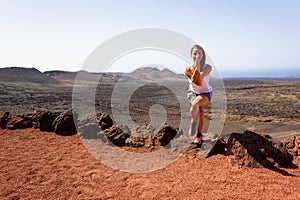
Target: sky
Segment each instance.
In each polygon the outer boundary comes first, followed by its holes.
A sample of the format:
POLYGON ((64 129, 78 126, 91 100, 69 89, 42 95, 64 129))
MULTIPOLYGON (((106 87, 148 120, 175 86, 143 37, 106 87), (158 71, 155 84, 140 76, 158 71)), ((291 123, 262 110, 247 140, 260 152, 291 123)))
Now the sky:
MULTIPOLYGON (((300 0, 251 0, 212 0, 208 1, 194 0, 102 0, 0 0, 0 68, 13 66, 24 67, 35 67, 41 71, 56 70, 78 71, 91 53, 100 45, 115 36, 133 30, 151 28, 170 30, 186 36, 204 47, 205 51, 212 61, 215 68, 224 76, 262 76, 295 75, 300 76, 300 58, 299 54, 300 44, 300 0)), ((146 51, 148 58, 153 56, 156 64, 169 65, 173 71, 182 72, 187 63, 164 53, 146 51)), ((130 71, 138 65, 147 65, 152 60, 140 59, 147 62, 132 62, 143 56, 133 54, 119 60, 113 64, 109 70, 114 71, 130 71)))

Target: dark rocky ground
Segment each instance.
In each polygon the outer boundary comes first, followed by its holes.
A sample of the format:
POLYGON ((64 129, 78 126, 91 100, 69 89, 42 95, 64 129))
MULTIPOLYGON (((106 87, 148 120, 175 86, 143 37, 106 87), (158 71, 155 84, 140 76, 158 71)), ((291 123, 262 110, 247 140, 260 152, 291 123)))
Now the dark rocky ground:
MULTIPOLYGON (((300 102, 299 100, 300 92, 299 88, 300 80, 224 80, 227 99, 227 108, 225 128, 225 133, 236 130, 245 130, 245 128, 254 127, 269 132, 300 130, 300 102)), ((72 82, 66 82, 59 84, 14 83, 12 82, 0 82, 0 114, 8 111, 12 114, 17 114, 39 110, 48 110, 61 112, 72 107, 72 97, 73 87, 72 82)), ((154 84, 148 84, 139 88, 132 94, 129 104, 129 109, 131 117, 137 124, 141 125, 150 122, 149 109, 153 104, 159 104, 163 106, 167 113, 167 123, 177 127, 181 116, 179 103, 172 92, 165 87, 154 84)), ((97 88, 95 104, 98 111, 111 114, 111 97, 116 81, 108 80, 106 76, 106 79, 99 83, 97 88)), ((206 116, 208 120, 211 116, 210 113, 211 103, 206 108, 206 116)), ((173 83, 181 85, 186 83, 173 83)), ((188 100, 187 102, 187 113, 188 115, 188 100)))

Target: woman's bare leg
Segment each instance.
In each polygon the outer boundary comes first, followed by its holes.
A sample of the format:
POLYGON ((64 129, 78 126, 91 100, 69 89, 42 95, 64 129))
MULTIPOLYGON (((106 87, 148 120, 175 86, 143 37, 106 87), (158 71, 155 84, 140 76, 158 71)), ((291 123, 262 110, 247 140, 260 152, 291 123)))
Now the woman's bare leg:
POLYGON ((194 123, 198 123, 198 120, 197 120, 199 113, 199 107, 197 99, 197 97, 192 103, 190 110, 191 118, 191 122, 194 123))
POLYGON ((199 107, 197 99, 197 97, 192 103, 190 110, 191 118, 190 132, 188 133, 191 135, 193 135, 197 134, 197 129, 199 114, 199 107))
POLYGON ((199 116, 198 131, 198 133, 202 133, 202 131, 204 124, 204 111, 203 106, 200 106, 199 109, 199 113, 200 111, 199 116))
POLYGON ((190 111, 191 117, 191 121, 190 134, 193 135, 201 132, 203 128, 204 122, 204 111, 203 106, 207 105, 209 102, 208 97, 204 95, 200 95, 196 97, 196 98, 192 103, 190 111), (198 129, 197 127, 198 124, 198 129))

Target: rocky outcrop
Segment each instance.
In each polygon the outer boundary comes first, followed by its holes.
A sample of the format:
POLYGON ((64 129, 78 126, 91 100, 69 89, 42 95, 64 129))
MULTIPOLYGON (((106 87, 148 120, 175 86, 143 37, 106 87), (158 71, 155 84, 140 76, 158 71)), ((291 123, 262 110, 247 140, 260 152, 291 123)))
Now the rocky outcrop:
POLYGON ((11 116, 7 111, 0 119, 0 124, 1 128, 16 129, 21 129, 34 127, 40 129, 40 131, 55 132, 58 134, 73 134, 77 132, 74 121, 78 120, 77 119, 77 114, 73 115, 72 110, 68 110, 61 113, 59 112, 43 111, 39 111, 31 112, 14 116, 11 116))
POLYGON ((227 149, 226 153, 229 157, 229 161, 230 165, 240 167, 246 166, 251 168, 264 167, 268 168, 281 167, 287 167, 292 165, 293 157, 287 150, 284 144, 274 139, 267 135, 262 134, 250 131, 246 131, 243 133, 232 133, 228 140, 227 145, 227 149))
POLYGON ((8 122, 7 124, 7 128, 10 129, 14 130, 15 129, 21 129, 30 128, 32 127, 32 123, 30 119, 16 116, 16 117, 11 118, 8 122))
MULTIPOLYGON (((155 130, 152 126, 148 124, 143 124, 145 125, 135 127, 132 131, 131 129, 131 135, 130 137, 126 139, 126 146, 129 146, 137 148, 137 147, 141 147, 145 146, 145 140, 148 139, 150 141, 154 140, 154 134, 155 130)), ((151 144, 154 145, 154 144, 155 143, 151 144)))
POLYGON ((169 144, 171 141, 176 135, 178 131, 179 130, 177 130, 172 127, 168 125, 164 125, 155 135, 155 136, 158 140, 160 142, 161 146, 165 146, 169 144))
POLYGON ((9 112, 5 112, 0 118, 0 128, 5 129, 7 126, 7 124, 10 114, 9 112))
POLYGON ((95 139, 99 138, 99 134, 101 130, 98 123, 85 123, 80 126, 78 126, 78 132, 80 133, 78 133, 81 138, 86 139, 95 139))
POLYGON ((155 132, 155 128, 153 127, 149 124, 143 124, 145 125, 135 127, 132 131, 131 129, 131 135, 136 136, 141 136, 145 138, 148 137, 153 136, 155 132))
POLYGON ((40 114, 38 118, 37 127, 38 129, 39 127, 40 131, 53 132, 54 130, 54 126, 52 125, 54 120, 58 117, 60 113, 56 112, 46 111, 40 114))
POLYGON ((186 152, 185 153, 193 157, 203 158, 207 158, 211 156, 219 154, 224 155, 226 154, 226 144, 227 144, 224 139, 224 138, 214 135, 213 137, 209 137, 204 139, 203 143, 201 145, 192 143, 188 148, 186 152))
POLYGON ((298 136, 292 136, 294 137, 287 138, 282 141, 283 143, 286 147, 288 152, 294 156, 300 156, 300 137, 298 136))
MULTIPOLYGON (((229 138, 227 144, 223 139, 212 133, 204 135, 203 145, 191 144, 186 153, 195 157, 203 158, 218 154, 222 154, 228 156, 229 164, 233 166, 254 168, 259 167, 265 167, 279 172, 279 167, 288 167, 292 166, 293 156, 300 156, 300 137, 295 136, 285 139, 281 142, 265 134, 248 130, 243 133, 232 133, 229 138)), ((95 113, 87 116, 79 120, 78 125, 80 136, 86 139, 100 139, 106 143, 110 142, 117 146, 142 147, 151 148, 151 150, 155 149, 154 146, 166 146, 177 136, 181 137, 180 131, 166 124, 157 132, 151 125, 139 126, 131 130, 125 125, 113 125, 113 121, 109 115, 105 113, 95 113)), ((14 116, 7 112, 0 117, 0 128, 18 129, 29 128, 33 127, 38 128, 42 131, 54 132, 61 135, 71 135, 77 133, 76 125, 78 114, 71 109, 63 112, 38 111, 14 116)), ((187 137, 185 142, 192 142, 187 137)))
POLYGON ((103 140, 101 141, 106 141, 105 136, 103 133, 103 131, 109 128, 113 125, 113 122, 109 115, 110 114, 97 112, 98 113, 92 113, 85 116, 79 119, 77 124, 80 137, 86 139, 97 139, 101 138, 103 140))
POLYGON ((137 147, 135 148, 140 147, 141 147, 145 145, 145 138, 141 137, 131 136, 127 138, 125 142, 126 146, 137 147))
POLYGON ((32 122, 32 127, 36 128, 40 128, 38 126, 38 119, 42 112, 43 111, 33 111, 35 112, 31 112, 20 115, 17 116, 28 119, 32 122))
POLYGON ((52 126, 54 127, 54 131, 56 134, 63 135, 72 135, 77 133, 77 130, 75 124, 77 120, 78 116, 78 115, 75 111, 73 114, 72 109, 70 109, 63 112, 53 121, 52 126))
POLYGON ((113 124, 113 122, 109 115, 110 114, 104 113, 97 113, 97 120, 102 130, 104 130, 110 128, 113 124))
POLYGON ((213 146, 209 152, 206 157, 208 157, 219 154, 224 155, 226 154, 226 146, 227 144, 223 137, 219 137, 216 142, 213 146))
POLYGON ((95 113, 89 114, 82 118, 78 120, 78 124, 79 130, 81 127, 85 127, 89 124, 98 124, 99 127, 103 130, 110 128, 113 124, 113 122, 111 118, 108 113, 102 113, 99 112, 95 113))
POLYGON ((23 114, 15 115, 10 115, 7 122, 7 128, 10 129, 21 129, 34 127, 36 128, 38 120, 38 118, 41 112, 37 111, 33 112, 31 112, 23 114))
POLYGON ((126 139, 130 136, 130 131, 128 127, 123 125, 114 125, 109 128, 105 130, 104 131, 105 136, 114 144, 117 146, 125 146, 126 139))

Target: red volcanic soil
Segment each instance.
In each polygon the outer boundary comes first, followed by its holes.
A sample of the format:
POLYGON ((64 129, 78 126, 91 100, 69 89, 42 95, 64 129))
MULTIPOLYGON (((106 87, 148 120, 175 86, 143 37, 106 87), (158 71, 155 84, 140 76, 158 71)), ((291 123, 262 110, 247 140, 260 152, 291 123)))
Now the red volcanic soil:
MULTIPOLYGON (((35 129, 12 130, 0 129, 0 136, 0 199, 300 199, 300 169, 283 169, 291 175, 287 176, 265 168, 250 169, 244 168, 240 169, 229 166, 226 156, 219 155, 204 159, 193 158, 187 155, 181 157, 164 169, 149 173, 134 174, 117 171, 106 166, 90 155, 81 142, 77 135, 69 136, 60 136, 53 133, 41 132, 35 129)), ((300 166, 300 157, 293 161, 295 165, 300 166)))

